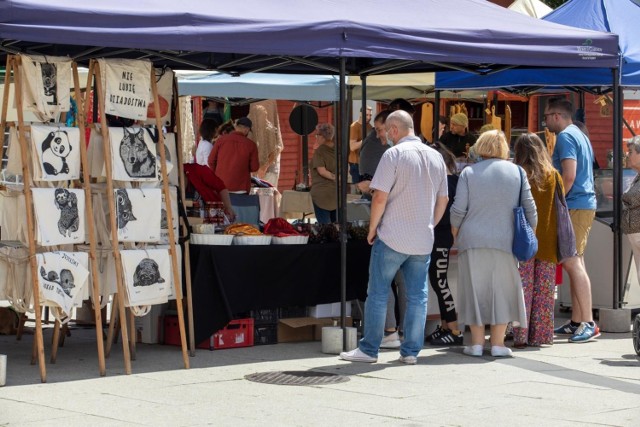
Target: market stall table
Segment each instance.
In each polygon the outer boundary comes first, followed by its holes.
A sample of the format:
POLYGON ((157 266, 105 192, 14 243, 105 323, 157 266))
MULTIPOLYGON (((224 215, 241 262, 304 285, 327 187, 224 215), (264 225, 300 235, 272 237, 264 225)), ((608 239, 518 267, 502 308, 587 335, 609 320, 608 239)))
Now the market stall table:
MULTIPOLYGON (((194 325, 196 343, 201 342, 223 327, 237 314, 253 310, 295 306, 315 305, 340 301, 340 243, 325 243, 323 244, 248 246, 221 246, 191 245, 191 259, 194 325)), ((347 245, 347 300, 366 299, 370 247, 366 241, 349 241, 347 245)))

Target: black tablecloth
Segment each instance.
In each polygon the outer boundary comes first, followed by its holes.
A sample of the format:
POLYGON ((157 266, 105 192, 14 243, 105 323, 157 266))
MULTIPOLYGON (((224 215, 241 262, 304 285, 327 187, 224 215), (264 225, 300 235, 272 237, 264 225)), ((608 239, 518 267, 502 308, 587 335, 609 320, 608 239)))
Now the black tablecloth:
MULTIPOLYGON (((339 243, 323 244, 250 246, 224 246, 190 245, 195 341, 199 343, 226 325, 236 314, 258 309, 271 309, 280 307, 313 305, 340 301, 340 256, 339 243)), ((370 247, 366 241, 354 241, 347 244, 347 299, 366 299, 370 247)))

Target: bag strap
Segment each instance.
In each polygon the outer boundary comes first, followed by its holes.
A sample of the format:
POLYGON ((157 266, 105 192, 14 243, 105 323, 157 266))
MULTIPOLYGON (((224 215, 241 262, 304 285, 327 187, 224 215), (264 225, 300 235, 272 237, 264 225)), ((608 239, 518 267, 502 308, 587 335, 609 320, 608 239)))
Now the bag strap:
POLYGON ((520 187, 518 199, 518 207, 522 206, 521 205, 521 198, 523 186, 523 180, 524 182, 523 173, 523 169, 519 166, 517 166, 519 171, 520 179, 520 187))

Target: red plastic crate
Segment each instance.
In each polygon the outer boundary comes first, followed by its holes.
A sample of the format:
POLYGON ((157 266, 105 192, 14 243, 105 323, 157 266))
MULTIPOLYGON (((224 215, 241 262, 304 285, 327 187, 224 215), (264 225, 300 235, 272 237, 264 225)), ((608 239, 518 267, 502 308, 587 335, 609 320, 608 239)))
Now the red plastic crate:
MULTIPOLYGON (((254 346, 254 321, 251 317, 247 319, 242 319, 232 320, 227 326, 197 345, 195 346, 200 349, 207 349, 211 350, 254 346)), ((164 317, 164 345, 181 346, 178 321, 177 316, 169 315, 164 317)))
MULTIPOLYGON (((239 319, 233 320, 224 328, 220 330, 213 335, 213 349, 224 349, 254 346, 254 318, 248 318, 246 319, 239 319)), ((206 341, 208 345, 209 340, 206 341)))

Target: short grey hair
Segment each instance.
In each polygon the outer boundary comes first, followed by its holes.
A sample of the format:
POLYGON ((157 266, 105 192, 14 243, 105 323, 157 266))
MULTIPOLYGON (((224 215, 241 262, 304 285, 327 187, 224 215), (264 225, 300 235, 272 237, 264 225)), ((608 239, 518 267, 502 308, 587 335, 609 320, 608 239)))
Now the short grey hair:
POLYGON ((640 153, 640 136, 634 136, 634 137, 628 140, 627 145, 628 150, 629 150, 633 149, 637 154, 640 153))
POLYGON ((402 110, 397 110, 390 113, 386 120, 384 124, 394 124, 399 128, 405 130, 413 130, 414 128, 413 120, 412 116, 408 113, 402 110))

